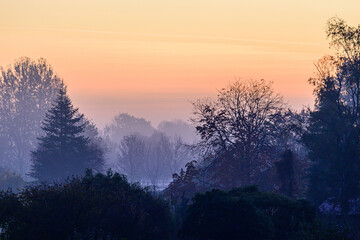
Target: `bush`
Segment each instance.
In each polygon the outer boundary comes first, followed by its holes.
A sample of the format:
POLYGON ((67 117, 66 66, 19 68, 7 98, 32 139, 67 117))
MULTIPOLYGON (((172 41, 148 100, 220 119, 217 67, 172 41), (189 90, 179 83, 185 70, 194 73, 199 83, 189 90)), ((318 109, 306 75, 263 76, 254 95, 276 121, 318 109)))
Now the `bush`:
POLYGON ((189 206, 185 220, 179 233, 186 239, 197 239, 201 240, 234 239, 260 240, 264 239, 289 239, 299 231, 302 231, 305 226, 312 225, 315 219, 315 209, 311 207, 307 201, 302 200, 296 201, 285 197, 270 193, 262 193, 257 190, 257 187, 252 186, 250 187, 233 189, 231 192, 224 192, 219 190, 215 190, 201 194, 197 194, 193 199, 193 203, 189 206))
POLYGON ((213 191, 202 194, 198 194, 194 197, 193 202, 188 209, 188 214, 181 230, 181 235, 186 239, 202 239, 206 240, 215 239, 269 239, 272 235, 272 226, 270 218, 257 208, 243 196, 234 196, 228 193, 218 190, 211 190, 213 191))
POLYGON ((127 182, 125 177, 117 173, 99 174, 93 175, 89 170, 83 178, 73 178, 62 184, 45 185, 45 184, 29 187, 16 194, 10 191, 0 193, 0 227, 2 231, 0 235, 2 239, 129 239, 169 239, 171 234, 171 219, 168 205, 160 198, 155 196, 150 192, 136 185, 132 185, 127 182))

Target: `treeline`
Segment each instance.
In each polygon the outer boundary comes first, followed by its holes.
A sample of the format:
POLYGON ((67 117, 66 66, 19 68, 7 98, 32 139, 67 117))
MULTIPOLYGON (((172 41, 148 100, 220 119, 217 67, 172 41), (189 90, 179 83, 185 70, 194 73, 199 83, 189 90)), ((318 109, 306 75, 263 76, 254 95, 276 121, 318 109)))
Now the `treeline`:
POLYGON ((29 187, 16 194, 11 192, 0 192, 0 239, 7 239, 98 239, 158 240, 181 239, 221 239, 226 240, 239 239, 268 240, 291 239, 296 240, 311 239, 315 240, 342 239, 348 239, 343 232, 329 227, 317 221, 315 211, 306 200, 293 200, 276 194, 259 192, 255 186, 234 189, 228 192, 216 190, 202 194, 197 194, 190 205, 186 206, 186 215, 182 215, 171 209, 167 201, 157 193, 142 188, 137 184, 131 184, 127 182, 125 177, 117 173, 97 174, 88 171, 83 178, 73 178, 58 184, 45 184, 29 187))
POLYGON ((67 92, 65 83, 54 73, 52 68, 43 58, 36 61, 24 57, 19 59, 11 66, 6 69, 1 69, 0 89, 0 167, 2 174, 0 189, 23 186, 22 182, 26 182, 61 179, 82 173, 87 168, 97 169, 99 172, 110 168, 128 176, 130 182, 141 182, 145 185, 162 185, 170 183, 173 172, 178 172, 190 159, 190 148, 186 145, 193 144, 196 140, 195 129, 184 121, 178 120, 161 122, 157 128, 153 127, 149 121, 123 113, 118 114, 106 127, 103 131, 99 131, 93 122, 85 117, 78 109, 73 106, 67 92), (51 159, 40 164, 37 159, 50 157, 48 151, 53 148, 51 159), (139 154, 139 149, 143 145, 142 154, 139 154), (33 171, 43 171, 40 175, 33 171), (61 145, 62 150, 56 148, 61 145), (16 181, 19 185, 13 185, 16 181))

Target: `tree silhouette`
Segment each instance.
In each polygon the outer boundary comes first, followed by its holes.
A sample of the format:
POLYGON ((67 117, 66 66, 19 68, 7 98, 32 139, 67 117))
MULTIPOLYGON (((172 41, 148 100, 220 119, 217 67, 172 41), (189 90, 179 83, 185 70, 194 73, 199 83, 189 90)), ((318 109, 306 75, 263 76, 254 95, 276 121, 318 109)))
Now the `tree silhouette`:
POLYGON ((314 94, 316 97, 316 102, 314 110, 310 112, 309 126, 304 135, 304 141, 309 150, 309 156, 313 163, 310 176, 309 196, 314 203, 319 205, 330 197, 335 199, 341 206, 342 213, 345 217, 350 210, 349 201, 358 197, 360 193, 360 189, 359 185, 360 179, 360 70, 360 25, 357 28, 348 26, 343 20, 336 18, 332 18, 328 21, 327 30, 327 34, 331 41, 331 45, 337 50, 337 56, 326 56, 319 60, 316 65, 318 72, 316 76, 308 81, 315 86, 314 94))
POLYGON ((273 158, 276 143, 283 129, 285 105, 281 96, 273 92, 271 83, 264 80, 240 81, 238 80, 219 91, 218 96, 216 100, 207 99, 198 101, 193 104, 195 108, 193 121, 197 131, 201 138, 200 145, 204 146, 209 153, 207 157, 209 160, 208 168, 209 172, 213 173, 212 181, 223 186, 232 187, 236 187, 254 183, 257 179, 256 174, 269 167, 269 164, 273 158))
POLYGON ((41 130, 40 125, 52 103, 55 99, 59 90, 63 84, 50 65, 45 59, 41 58, 35 61, 27 57, 23 57, 16 60, 13 65, 6 68, 0 68, 0 165, 23 176, 30 170, 30 151, 36 147, 37 143, 37 137, 41 137, 41 130))
POLYGON ((289 197, 294 197, 295 184, 294 167, 294 159, 293 152, 290 150, 286 150, 282 155, 282 159, 279 161, 275 163, 276 168, 281 185, 280 188, 280 192, 285 195, 289 197))
POLYGON ((73 107, 70 99, 67 95, 66 88, 60 89, 58 97, 52 107, 48 112, 43 122, 42 130, 46 133, 44 136, 39 138, 39 144, 37 150, 31 153, 32 169, 29 175, 39 180, 46 181, 62 180, 72 175, 78 175, 83 174, 86 168, 100 170, 103 164, 102 155, 97 152, 100 150, 90 143, 90 139, 84 136, 85 125, 83 120, 84 116, 78 113, 78 109, 73 107))

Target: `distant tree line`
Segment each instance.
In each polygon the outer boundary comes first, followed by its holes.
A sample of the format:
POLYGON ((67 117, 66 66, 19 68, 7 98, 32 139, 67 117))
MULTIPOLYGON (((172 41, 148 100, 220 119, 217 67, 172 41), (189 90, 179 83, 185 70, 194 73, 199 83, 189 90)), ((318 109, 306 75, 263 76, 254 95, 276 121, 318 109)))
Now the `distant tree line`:
POLYGON ((195 129, 185 122, 180 120, 161 122, 157 128, 152 127, 151 123, 142 118, 137 118, 128 114, 121 113, 115 116, 112 122, 105 127, 103 137, 107 147, 106 159, 108 167, 126 175, 130 182, 140 182, 146 185, 151 185, 156 186, 164 183, 168 184, 172 178, 172 174, 178 172, 184 167, 187 162, 193 160, 192 144, 196 141, 195 129))
MULTIPOLYGON (((194 129, 189 125, 181 120, 173 121, 164 121, 160 123, 157 130, 145 119, 135 117, 128 114, 119 114, 105 127, 104 131, 99 132, 96 126, 76 109, 72 106, 71 99, 67 96, 65 84, 54 72, 51 66, 43 59, 34 61, 29 58, 24 57, 19 59, 11 66, 6 69, 1 69, 0 90, 0 167, 4 168, 4 173, 8 172, 28 181, 38 180, 43 181, 62 180, 69 176, 82 174, 87 167, 101 171, 110 168, 127 175, 131 182, 141 182, 146 185, 168 184, 171 180, 172 174, 179 171, 190 159, 190 150, 186 145, 192 143, 196 137, 194 129), (137 147, 145 146, 143 150, 136 150, 130 147, 131 144, 137 144, 139 139, 146 142, 146 146, 140 143, 137 147), (144 151, 142 156, 131 151, 135 151, 144 151), (137 169, 130 167, 135 164, 137 169)), ((20 187, 24 184, 14 185, 3 179, 2 183, 3 187, 20 187)))

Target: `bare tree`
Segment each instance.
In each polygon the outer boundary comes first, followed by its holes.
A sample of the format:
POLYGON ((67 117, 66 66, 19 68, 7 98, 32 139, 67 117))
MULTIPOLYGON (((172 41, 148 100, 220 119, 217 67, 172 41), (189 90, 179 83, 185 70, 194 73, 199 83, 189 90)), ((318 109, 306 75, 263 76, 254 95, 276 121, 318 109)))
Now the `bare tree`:
POLYGON ((182 141, 188 144, 192 144, 198 141, 198 139, 196 135, 196 129, 191 125, 186 122, 179 119, 175 119, 177 120, 168 121, 164 121, 160 122, 157 128, 160 131, 166 134, 168 137, 173 138, 181 138, 182 141))
POLYGON ((13 65, 5 69, 1 68, 0 73, 0 137, 3 150, 3 155, 1 165, 6 165, 7 168, 24 176, 30 167, 30 151, 33 150, 37 143, 37 138, 41 133, 40 124, 44 117, 46 112, 51 106, 51 104, 56 97, 59 89, 63 87, 63 83, 46 60, 41 58, 36 61, 23 57, 15 61, 13 65))
POLYGON ((190 153, 187 146, 182 142, 181 138, 177 138, 171 139, 161 132, 156 131, 150 136, 142 136, 139 134, 133 134, 125 137, 119 146, 119 153, 116 164, 116 167, 119 171, 127 176, 130 182, 139 182, 148 185, 156 186, 163 183, 168 183, 171 179, 173 174, 180 171, 191 158, 190 153))
POLYGON ((169 160, 169 169, 171 174, 179 173, 181 169, 185 167, 186 163, 187 163, 194 159, 192 159, 192 152, 191 145, 186 145, 181 137, 176 137, 176 136, 171 139, 170 140, 170 144, 172 153, 172 157, 169 160))
POLYGON ((105 142, 108 151, 106 156, 108 167, 113 168, 113 167, 117 168, 117 160, 120 153, 118 147, 126 136, 137 134, 145 136, 150 136, 155 130, 151 125, 150 121, 148 121, 143 118, 138 118, 133 116, 126 113, 120 113, 114 117, 110 124, 106 125, 106 126, 103 132, 103 138, 105 142))
POLYGON ((144 136, 137 135, 133 134, 128 136, 125 136, 123 140, 119 146, 119 153, 117 165, 121 173, 125 174, 130 182, 140 181, 144 178, 143 174, 144 170, 144 165, 146 156, 145 155, 145 149, 146 149, 144 136))
POLYGON ((151 184, 155 186, 157 185, 160 179, 166 179, 166 178, 170 179, 171 175, 169 165, 173 156, 171 145, 168 137, 164 134, 160 132, 155 132, 152 136, 147 139, 147 147, 146 154, 145 171, 146 177, 150 180, 151 184))
POLYGON ((275 142, 280 133, 285 107, 282 97, 273 91, 271 82, 263 80, 258 80, 243 81, 237 80, 219 91, 217 100, 213 100, 209 99, 199 100, 193 104, 195 108, 193 121, 197 130, 201 137, 201 145, 209 147, 209 151, 206 157, 209 169, 216 169, 215 174, 217 179, 223 179, 228 185, 235 186, 253 183, 253 178, 258 172, 262 171, 271 165, 273 148, 275 142))

